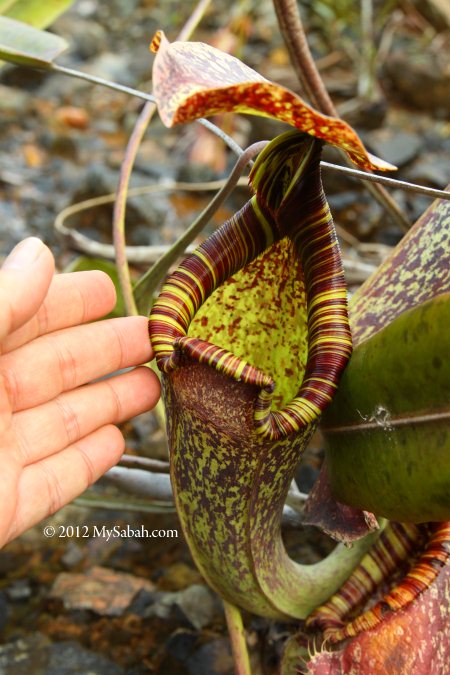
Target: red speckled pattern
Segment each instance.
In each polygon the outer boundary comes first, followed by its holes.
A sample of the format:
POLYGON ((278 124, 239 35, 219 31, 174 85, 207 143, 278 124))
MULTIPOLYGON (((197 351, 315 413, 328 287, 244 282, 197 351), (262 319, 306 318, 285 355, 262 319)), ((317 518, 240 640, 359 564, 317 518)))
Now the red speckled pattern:
POLYGON ((343 149, 355 165, 363 169, 376 170, 394 170, 394 166, 368 153, 354 130, 343 120, 323 115, 308 105, 295 93, 275 83, 269 81, 234 57, 203 43, 175 42, 170 44, 160 30, 152 42, 151 49, 157 52, 153 67, 153 92, 156 98, 159 113, 164 124, 169 127, 222 112, 237 112, 267 116, 287 123, 306 133, 343 149))

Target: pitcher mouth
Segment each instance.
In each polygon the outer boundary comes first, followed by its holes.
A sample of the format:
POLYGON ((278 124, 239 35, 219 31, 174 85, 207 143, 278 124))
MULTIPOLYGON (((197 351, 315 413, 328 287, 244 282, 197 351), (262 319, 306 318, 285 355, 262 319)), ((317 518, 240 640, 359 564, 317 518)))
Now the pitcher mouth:
MULTIPOLYGON (((320 179, 320 153, 308 146, 308 162, 304 163, 305 155, 304 135, 288 132, 268 145, 256 162, 273 164, 275 160, 285 159, 287 145, 292 161, 290 169, 295 177, 294 186, 285 181, 287 197, 273 210, 269 208, 270 191, 262 191, 269 199, 262 201, 258 192, 245 206, 192 253, 168 279, 151 312, 149 330, 158 365, 162 372, 169 373, 180 366, 182 353, 236 380, 258 387, 260 391, 254 408, 254 427, 256 432, 269 439, 279 439, 297 432, 314 423, 332 399, 341 373, 350 357, 352 345, 347 312, 347 294, 338 244, 327 202, 324 197, 320 179), (274 406, 275 383, 279 377, 267 374, 267 368, 251 364, 246 351, 239 355, 233 352, 233 336, 220 347, 214 344, 215 325, 213 320, 208 333, 188 334, 190 326, 214 291, 233 290, 227 300, 232 300, 235 287, 231 283, 234 275, 255 273, 251 265, 275 264, 283 258, 285 266, 281 273, 292 272, 294 280, 301 274, 301 283, 293 297, 298 307, 284 306, 275 322, 277 333, 292 329, 293 342, 286 341, 290 349, 293 344, 302 357, 281 405, 274 406), (287 310, 294 313, 294 322, 290 327, 282 322, 282 313, 287 310), (303 326, 298 329, 299 311, 303 312, 303 326), (301 165, 305 167, 298 181, 296 169, 301 165)), ((276 286, 275 298, 287 280, 279 273, 271 278, 276 286)), ((271 337, 267 336, 267 351, 283 344, 284 335, 277 335, 278 343, 272 348, 271 337)), ((257 275, 251 279, 257 298, 262 291, 257 275)), ((213 311, 223 311, 220 322, 226 322, 226 308, 217 303, 213 311)), ((254 323, 260 334, 264 335, 264 326, 254 323)), ((264 321, 265 304, 260 315, 264 321)), ((241 319, 245 329, 245 315, 241 319)), ((209 318, 205 307, 204 318, 209 318)))
POLYGON ((150 333, 157 359, 158 366, 162 372, 168 374, 183 366, 183 357, 208 366, 222 374, 244 384, 255 386, 260 390, 255 403, 254 414, 254 430, 263 437, 275 440, 299 431, 314 423, 331 400, 337 386, 337 379, 348 359, 351 347, 350 336, 345 331, 346 312, 342 308, 342 303, 345 299, 345 290, 329 288, 327 302, 317 302, 309 309, 308 334, 308 355, 301 385, 295 397, 280 409, 274 409, 274 394, 276 383, 273 377, 240 356, 207 340, 187 335, 196 313, 213 291, 206 294, 191 271, 194 266, 201 277, 199 266, 203 264, 203 273, 209 270, 208 262, 204 260, 204 248, 185 260, 178 270, 176 277, 170 277, 152 311, 150 318, 150 333), (336 313, 344 327, 336 320, 338 328, 330 337, 330 321, 325 322, 324 311, 328 312, 328 319, 333 300, 337 306, 336 313), (189 280, 188 290, 179 293, 180 277, 185 269, 185 279, 189 280), (191 307, 191 313, 187 312, 187 307, 191 307))

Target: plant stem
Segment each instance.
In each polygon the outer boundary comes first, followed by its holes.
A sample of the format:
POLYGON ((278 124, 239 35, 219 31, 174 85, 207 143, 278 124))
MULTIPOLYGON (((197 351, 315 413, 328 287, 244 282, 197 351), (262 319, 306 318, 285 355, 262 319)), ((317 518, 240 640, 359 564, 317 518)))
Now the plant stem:
POLYGON ((356 169, 337 165, 322 161, 320 166, 323 168, 340 172, 369 182, 381 184, 394 188, 426 195, 432 198, 437 198, 450 200, 450 191, 431 188, 400 180, 370 173, 356 169))
POLYGON ((358 78, 358 98, 369 101, 374 99, 375 90, 374 92, 375 73, 375 54, 373 24, 373 0, 361 0, 360 4, 361 12, 361 39, 362 47, 358 78))
POLYGON ((281 32, 290 56, 293 67, 297 76, 312 104, 322 112, 331 116, 338 117, 337 113, 325 87, 310 50, 299 12, 296 0, 273 0, 274 7, 281 32))
POLYGON ((170 466, 169 462, 145 457, 123 454, 117 466, 128 468, 137 468, 154 473, 168 474, 170 470, 170 466))
POLYGON ((48 67, 52 70, 74 78, 84 80, 94 84, 96 84, 142 99, 149 102, 155 102, 155 97, 151 94, 146 93, 124 85, 119 84, 91 74, 73 69, 53 63, 48 67))
MULTIPOLYGON (((134 297, 126 251, 125 230, 125 222, 126 204, 129 184, 136 157, 147 128, 156 110, 156 103, 147 101, 137 120, 127 146, 121 168, 116 200, 114 204, 113 219, 113 239, 116 255, 116 263, 119 281, 124 300, 127 315, 138 315, 138 309, 134 297)), ((212 0, 200 0, 196 7, 179 34, 178 39, 184 40, 189 38, 212 0)))
POLYGON ((121 511, 129 511, 143 513, 175 513, 175 506, 169 502, 149 502, 148 497, 144 500, 130 499, 129 495, 126 498, 104 497, 94 495, 85 492, 82 496, 76 498, 71 504, 75 506, 86 508, 98 508, 121 511))
POLYGON ((138 315, 138 310, 134 297, 126 252, 125 227, 125 217, 127 196, 129 183, 136 156, 148 125, 151 120, 156 109, 155 103, 146 102, 135 125, 127 146, 121 167, 116 200, 114 204, 112 230, 118 276, 127 315, 138 315))
MULTIPOLYGON (((291 58, 295 72, 310 98, 312 103, 324 114, 334 117, 339 117, 337 111, 326 90, 325 86, 311 54, 296 0, 273 0, 274 6, 281 32, 291 58)), ((368 184, 367 188, 372 195, 386 210, 397 225, 404 231, 409 231, 410 223, 395 201, 381 185, 374 185, 368 184)), ((346 164, 350 163, 345 155, 346 164)))
POLYGON ((167 273, 172 264, 182 255, 186 248, 206 225, 220 206, 233 190, 250 159, 260 152, 267 145, 268 141, 261 141, 248 147, 237 161, 224 186, 184 233, 167 252, 167 253, 158 260, 139 281, 135 288, 135 295, 137 304, 140 311, 147 313, 150 306, 155 289, 167 273))
MULTIPOLYGON (((123 85, 80 71, 53 63, 45 68, 79 79, 124 93, 151 103, 155 103, 156 99, 152 94, 146 93, 136 89, 123 85)), ((203 118, 199 118, 194 121, 202 125, 224 141, 224 142, 237 156, 241 155, 243 151, 240 147, 228 134, 208 120, 203 118)))
POLYGON ((251 675, 250 663, 241 612, 237 607, 224 600, 223 602, 226 620, 231 642, 231 646, 235 664, 235 669, 236 675, 251 675))

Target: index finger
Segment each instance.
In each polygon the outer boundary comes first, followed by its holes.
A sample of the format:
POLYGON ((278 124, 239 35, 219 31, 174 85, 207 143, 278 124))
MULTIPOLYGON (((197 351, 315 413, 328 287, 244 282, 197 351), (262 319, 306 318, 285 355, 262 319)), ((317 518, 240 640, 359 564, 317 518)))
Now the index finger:
POLYGON ((53 277, 47 296, 35 314, 24 324, 5 338, 2 344, 2 353, 7 353, 42 335, 65 328, 89 322, 102 317, 114 308, 116 297, 114 285, 109 276, 100 270, 58 274, 53 277))
POLYGON ((13 250, 4 262, 0 272, 0 341, 4 340, 7 336, 29 320, 38 310, 45 298, 52 279, 54 268, 54 260, 50 251, 39 239, 32 237, 22 241, 13 250))

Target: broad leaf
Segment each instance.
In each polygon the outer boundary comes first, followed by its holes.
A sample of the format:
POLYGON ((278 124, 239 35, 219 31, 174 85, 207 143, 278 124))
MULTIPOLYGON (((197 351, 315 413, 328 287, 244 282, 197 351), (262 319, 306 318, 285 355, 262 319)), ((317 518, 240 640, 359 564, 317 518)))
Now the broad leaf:
POLYGON ((0 14, 16 20, 24 22, 37 28, 43 28, 49 25, 62 13, 72 5, 74 0, 0 0, 0 14))
POLYGON ((169 43, 160 30, 154 37, 151 47, 157 53, 153 68, 153 89, 162 121, 169 127, 221 112, 238 112, 260 115, 277 119, 285 122, 308 134, 342 148, 356 165, 366 169, 391 170, 397 168, 368 153, 354 130, 344 121, 324 115, 307 104, 295 93, 266 79, 234 57, 203 43, 177 42, 169 43))
POLYGON ((436 480, 441 470, 443 479, 449 466, 446 456, 450 443, 448 415, 450 397, 448 367, 450 311, 447 300, 444 296, 414 313, 403 314, 409 310, 450 291, 450 205, 443 200, 433 204, 398 245, 391 256, 355 295, 350 304, 350 319, 354 342, 357 346, 348 370, 342 381, 342 389, 329 408, 323 421, 326 427, 351 426, 351 430, 326 434, 328 453, 333 464, 332 481, 340 500, 397 520, 412 521, 450 518, 450 497, 448 485, 436 480), (360 478, 356 489, 354 480, 344 489, 345 475, 348 479, 348 462, 352 463, 352 475, 360 478), (357 402, 350 390, 354 386, 361 396, 357 402), (381 450, 374 464, 375 447, 381 450), (439 320, 440 331, 432 324, 439 320), (419 479, 419 463, 424 475, 419 479), (431 490, 427 506, 426 490, 431 490), (393 491, 388 499, 388 484, 393 491), (425 416, 436 415, 435 421, 425 416))
POLYGON ((50 67, 55 58, 67 48, 67 44, 64 39, 51 33, 39 30, 21 22, 2 16, 0 19, 0 59, 21 65, 44 67, 50 67))
POLYGON ((327 455, 328 471, 332 490, 337 499, 353 506, 366 509, 393 520, 419 522, 450 520, 450 359, 450 292, 408 310, 356 349, 343 377, 333 404, 322 420, 323 430, 329 443, 327 455))

